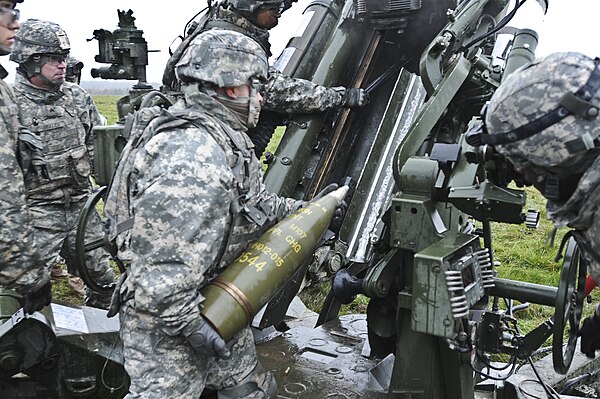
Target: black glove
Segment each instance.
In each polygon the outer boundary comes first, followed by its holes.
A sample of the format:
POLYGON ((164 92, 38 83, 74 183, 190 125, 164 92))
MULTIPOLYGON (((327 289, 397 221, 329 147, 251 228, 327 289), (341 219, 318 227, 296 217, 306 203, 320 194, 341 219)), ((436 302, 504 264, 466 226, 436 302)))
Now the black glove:
POLYGON ((326 195, 334 191, 339 187, 337 183, 331 183, 324 188, 313 197, 313 200, 319 199, 324 197, 326 195))
POLYGON ((581 352, 585 354, 589 358, 595 358, 595 350, 600 349, 600 322, 599 309, 597 308, 594 314, 584 320, 582 326, 577 334, 581 337, 581 345, 580 343, 581 352))
POLYGON ((23 294, 23 302, 24 300, 23 308, 24 312, 28 314, 32 314, 36 311, 40 310, 51 303, 52 294, 51 287, 51 282, 48 282, 41 287, 35 291, 23 294))
POLYGON ((255 147, 255 153, 258 159, 263 154, 269 143, 277 127, 285 124, 286 117, 284 115, 271 111, 265 110, 261 110, 258 123, 256 127, 247 130, 247 135, 249 136, 255 147))
MULTIPOLYGON (((330 224, 329 228, 334 234, 338 234, 345 215, 348 208, 348 204, 343 200, 342 203, 336 207, 332 221, 330 224)), ((324 188, 318 193, 317 193, 313 199, 319 199, 332 192, 338 189, 339 185, 335 183, 331 183, 324 188)))
POLYGON ((338 235, 348 208, 348 205, 344 199, 342 202, 336 209, 334 213, 334 216, 330 224, 329 229, 337 235, 338 235))
POLYGON ((230 358, 231 354, 225 342, 210 324, 205 319, 201 317, 197 324, 189 328, 189 332, 184 331, 184 335, 188 342, 197 353, 212 356, 217 356, 222 359, 226 359, 230 358))
POLYGON ((348 108, 356 108, 361 107, 369 103, 369 95, 364 89, 360 88, 350 88, 346 89, 344 106, 348 108))

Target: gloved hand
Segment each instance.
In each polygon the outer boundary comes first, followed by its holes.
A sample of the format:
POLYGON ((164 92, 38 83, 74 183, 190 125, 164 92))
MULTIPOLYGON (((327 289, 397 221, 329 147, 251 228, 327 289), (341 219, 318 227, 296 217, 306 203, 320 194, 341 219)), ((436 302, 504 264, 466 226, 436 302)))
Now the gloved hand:
POLYGON ((208 322, 201 316, 200 319, 197 323, 187 327, 183 333, 188 342, 197 353, 212 356, 217 356, 223 359, 228 359, 231 355, 231 353, 227 347, 225 342, 208 322))
POLYGON ((348 108, 356 108, 361 107, 369 103, 369 95, 364 89, 360 88, 349 88, 346 89, 344 106, 348 108))
POLYGON ((337 235, 338 235, 348 208, 348 205, 344 199, 342 202, 336 209, 334 213, 334 216, 330 224, 329 229, 337 235))
POLYGON ((585 354, 589 358, 595 358, 595 350, 600 349, 600 310, 597 306, 595 313, 591 316, 585 319, 578 333, 581 338, 581 352, 585 354))
POLYGON ((24 302, 23 307, 24 313, 31 314, 37 311, 50 304, 52 296, 51 287, 51 282, 49 281, 35 291, 23 294, 23 298, 24 302))
MULTIPOLYGON (((348 208, 348 204, 343 200, 342 203, 336 207, 332 221, 330 224, 329 229, 330 230, 337 235, 338 234, 345 215, 348 208)), ((321 198, 330 193, 338 189, 339 185, 335 183, 331 183, 324 188, 318 193, 317 193, 313 199, 317 199, 321 198)))
POLYGON ((314 196, 313 199, 314 200, 322 198, 326 195, 334 191, 339 187, 337 183, 331 183, 325 187, 314 196))

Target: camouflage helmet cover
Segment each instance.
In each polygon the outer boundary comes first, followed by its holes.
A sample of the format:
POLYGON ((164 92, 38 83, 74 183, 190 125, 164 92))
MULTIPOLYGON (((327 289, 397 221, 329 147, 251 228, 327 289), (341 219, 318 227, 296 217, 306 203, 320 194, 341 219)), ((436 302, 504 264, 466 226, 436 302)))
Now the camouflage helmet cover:
MULTIPOLYGON (((566 93, 578 91, 588 80, 595 67, 594 59, 579 53, 568 52, 551 54, 514 72, 501 84, 492 97, 487 107, 485 121, 487 131, 491 134, 506 133, 522 126, 546 114, 557 107, 562 98, 566 93)), ((494 146, 500 153, 517 160, 525 160, 535 165, 547 168, 570 165, 581 159, 585 152, 571 152, 566 143, 581 138, 592 141, 600 136, 600 118, 590 119, 570 114, 559 122, 522 140, 494 146)), ((596 91, 590 102, 600 107, 600 91, 596 91)))
POLYGON ((183 82, 198 81, 211 83, 221 87, 234 87, 247 84, 250 78, 255 77, 263 78, 267 76, 268 62, 264 51, 257 42, 241 33, 227 30, 211 29, 198 35, 190 44, 175 67, 176 77, 183 82))
POLYGON ((71 71, 75 72, 80 70, 84 67, 84 63, 76 58, 71 56, 68 56, 66 61, 67 65, 67 71, 71 71))
POLYGON ((57 24, 52 22, 35 19, 29 19, 23 22, 15 37, 15 42, 13 50, 10 56, 10 60, 20 64, 26 62, 30 56, 37 54, 68 54, 70 50, 70 43, 66 32, 57 24))
POLYGON ((268 6, 275 6, 279 8, 289 8, 288 3, 291 7, 291 3, 296 0, 289 1, 277 0, 228 0, 228 2, 234 9, 243 14, 251 15, 259 10, 268 6))

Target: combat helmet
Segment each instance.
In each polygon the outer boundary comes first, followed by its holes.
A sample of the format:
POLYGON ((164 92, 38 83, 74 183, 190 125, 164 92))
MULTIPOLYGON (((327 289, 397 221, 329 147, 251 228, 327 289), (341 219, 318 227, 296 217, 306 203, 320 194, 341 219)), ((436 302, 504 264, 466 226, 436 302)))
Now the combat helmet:
POLYGON ((552 54, 519 69, 507 77, 493 95, 484 112, 482 129, 467 133, 466 141, 472 145, 490 144, 513 165, 516 171, 524 177, 525 182, 535 185, 547 199, 560 200, 568 198, 575 188, 579 179, 595 161, 599 154, 600 121, 598 117, 600 106, 600 59, 592 59, 580 53, 569 52, 552 54))
POLYGON ((60 55, 68 55, 70 48, 70 43, 66 32, 57 24, 52 22, 35 19, 29 19, 23 22, 15 37, 15 45, 9 59, 19 64, 25 63, 31 56, 47 54, 60 55))
POLYGON ((182 83, 189 83, 194 81, 211 83, 219 87, 234 87, 247 84, 252 77, 263 79, 267 76, 268 62, 265 54, 259 44, 242 33, 227 30, 213 29, 201 33, 193 40, 185 51, 175 67, 176 76, 182 83))
POLYGON ((76 58, 69 55, 67 58, 66 63, 67 63, 65 75, 65 80, 70 82, 79 84, 81 76, 81 72, 84 66, 84 63, 76 58))
POLYGON ((292 3, 298 0, 286 0, 288 1, 280 0, 227 0, 231 7, 238 11, 242 15, 247 17, 255 15, 260 9, 266 8, 270 6, 273 6, 280 9, 280 13, 284 11, 291 7, 292 3))
POLYGON ((600 61, 579 53, 567 52, 551 54, 514 72, 501 84, 492 97, 485 112, 485 128, 488 134, 481 134, 482 144, 493 144, 497 151, 515 161, 525 160, 536 166, 549 169, 557 168, 566 169, 573 168, 587 155, 588 151, 597 147, 600 134, 600 120, 598 116, 600 105, 600 61))

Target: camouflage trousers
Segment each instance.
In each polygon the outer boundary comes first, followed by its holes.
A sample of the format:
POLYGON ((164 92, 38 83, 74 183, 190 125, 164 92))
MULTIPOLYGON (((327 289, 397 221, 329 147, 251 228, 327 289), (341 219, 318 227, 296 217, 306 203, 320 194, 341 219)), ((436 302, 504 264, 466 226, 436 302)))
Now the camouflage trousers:
POLYGON ((222 360, 215 357, 198 354, 189 345, 183 336, 167 336, 159 330, 157 319, 153 316, 136 312, 130 300, 123 305, 120 311, 120 336, 123 343, 124 366, 130 378, 131 382, 127 399, 141 398, 152 399, 182 399, 199 398, 205 387, 211 390, 224 392, 231 391, 237 392, 222 395, 218 392, 219 397, 252 399, 275 397, 276 383, 271 373, 265 372, 258 360, 252 334, 248 326, 227 343, 232 355, 230 359, 222 360), (232 388, 240 385, 251 386, 255 388, 245 391, 236 391, 232 388), (266 392, 273 393, 270 397, 266 392))
MULTIPOLYGON (((78 276, 78 261, 75 249, 75 243, 78 220, 81 210, 88 196, 72 198, 71 204, 67 208, 64 204, 56 203, 44 203, 40 201, 29 201, 28 206, 35 230, 35 242, 39 250, 40 256, 46 268, 50 271, 58 254, 64 259, 69 272, 78 276)), ((86 253, 86 264, 91 275, 97 283, 107 285, 115 281, 114 271, 110 265, 108 255, 102 247, 86 253)), ((102 295, 92 291, 86 287, 85 301, 86 305, 107 309, 110 302, 111 293, 102 295)), ((99 239, 104 233, 99 215, 95 213, 89 220, 87 231, 99 239)))

